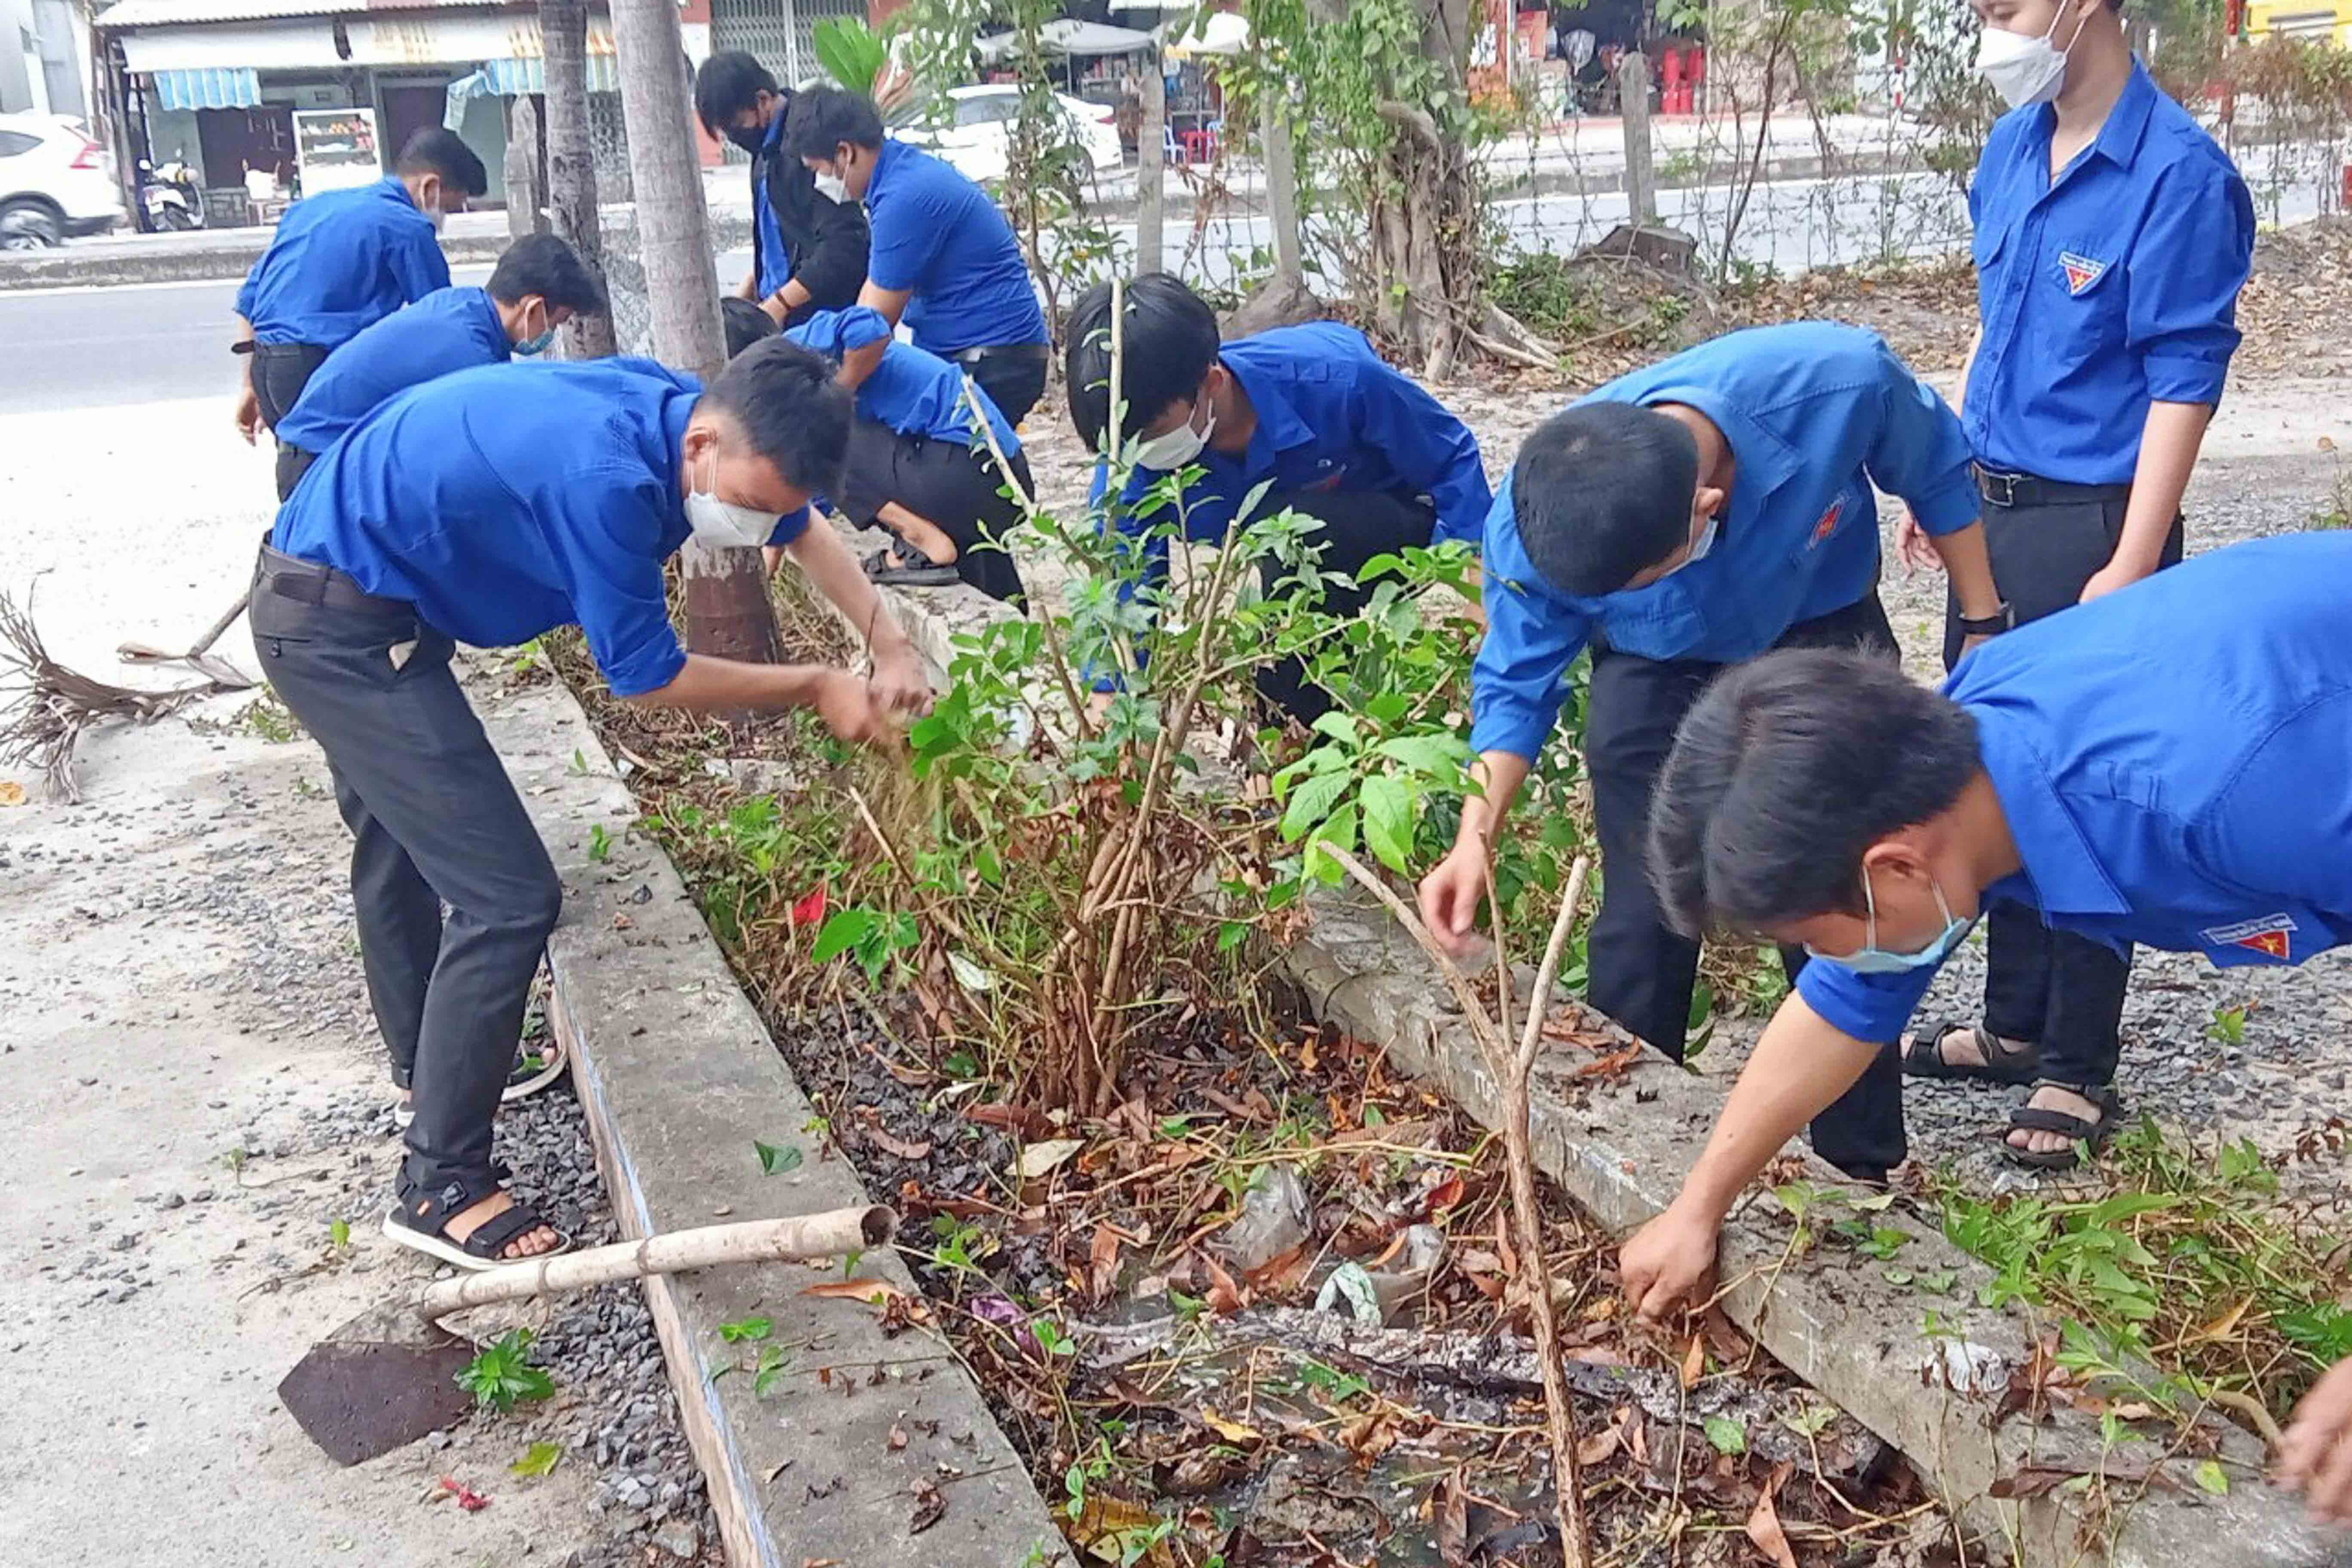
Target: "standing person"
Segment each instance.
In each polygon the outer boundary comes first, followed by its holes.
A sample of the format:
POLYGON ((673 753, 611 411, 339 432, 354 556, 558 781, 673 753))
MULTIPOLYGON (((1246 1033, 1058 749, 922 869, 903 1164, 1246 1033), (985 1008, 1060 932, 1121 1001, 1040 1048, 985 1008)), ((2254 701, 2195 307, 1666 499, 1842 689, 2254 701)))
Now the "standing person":
MULTIPOLYGON (((1939 694, 1851 655, 1779 653, 1732 674, 1708 690, 1681 725, 1652 811, 1648 868, 1676 930, 1758 932, 1815 955, 1759 1038, 1676 1200, 1624 1244, 1620 1268, 1627 1299, 1650 1318, 1693 1296, 1711 1269, 1727 1208, 1805 1121, 1882 1061, 1945 960, 1996 900, 2023 904, 2050 925, 2103 943, 2201 952, 2217 967, 2288 966, 2352 941, 2352 645, 2344 631, 2352 593, 2352 536, 2305 533, 2234 545, 1998 639, 1961 661, 1939 694)), ((2309 1475, 2348 1391, 2336 1376, 2289 1447, 2309 1475)), ((2352 1453, 2338 1451, 2333 1473, 2336 1510, 2351 1502, 2352 1453)))
POLYGON ((753 215, 753 262, 736 295, 757 305, 781 327, 815 310, 845 308, 855 302, 866 279, 868 241, 866 214, 856 204, 819 197, 811 172, 783 146, 792 91, 781 89, 769 70, 749 53, 724 50, 712 55, 697 69, 694 87, 698 117, 707 133, 726 138, 750 155, 753 215))
POLYGON ((561 1249, 567 1242, 496 1182, 491 1121, 514 1060, 525 1002, 562 899, 552 863, 448 665, 455 641, 505 647, 575 622, 615 697, 701 712, 811 707, 845 739, 881 735, 887 710, 926 700, 919 665, 829 528, 806 528, 808 494, 836 483, 851 403, 821 361, 791 344, 770 343, 741 357, 707 390, 646 360, 614 359, 545 367, 494 365, 453 374, 394 397, 327 450, 285 505, 257 563, 250 610, 261 668, 273 689, 327 753, 341 811, 353 835, 352 892, 372 1006, 415 1110, 388 1237, 466 1269, 561 1249), (797 521, 813 580, 856 621, 888 637, 870 679, 823 667, 752 665, 682 652, 668 617, 662 563, 691 535, 726 546, 757 545, 797 521))
MULTIPOLYGON (((2247 189, 2225 153, 2133 58, 2115 0, 1974 0, 1984 25, 1978 67, 2013 107, 1991 130, 1969 190, 1981 322, 1964 377, 1963 417, 1974 455, 1994 576, 2022 623, 2095 599, 2181 559, 2181 500, 2238 341, 2234 302, 2249 273, 2254 223, 2247 189)), ((2113 1087, 2131 952, 2049 929, 2024 904, 2000 903, 1990 911, 1982 1019, 1936 1024, 1906 1043, 1905 1070, 1922 1078, 1979 1077, 2034 1086, 2012 1120, 2003 1152, 2019 1164, 2072 1167, 2077 1142, 2101 1143, 2123 1114, 2113 1087)), ((1947 611, 1946 665, 1958 658, 1958 605, 1947 611)), ((1906 531, 1906 559, 1921 559, 1916 532, 1906 531)))
MULTIPOLYGON (((792 152, 812 171, 820 197, 864 205, 872 228, 866 280, 856 302, 910 330, 915 345, 957 365, 980 384, 1009 423, 1017 427, 1043 393, 1049 358, 1047 328, 1016 239, 1002 213, 981 187, 933 154, 885 135, 879 113, 871 99, 832 88, 815 88, 798 96, 787 134, 792 152)), ((872 370, 881 353, 879 344, 850 353, 844 361, 843 380, 853 387, 872 370)))
MULTIPOLYGON (((837 365, 845 354, 876 342, 886 344, 882 360, 857 387, 841 485, 825 498, 830 507, 857 528, 880 527, 894 542, 867 558, 863 567, 871 582, 908 586, 940 586, 961 581, 1001 601, 1018 602, 1025 593, 1016 564, 1002 541, 1023 518, 1016 496, 1033 493, 1031 476, 1016 434, 974 383, 971 392, 1008 468, 1000 469, 989 442, 976 431, 965 395, 966 379, 955 367, 909 344, 893 341, 887 323, 874 310, 859 306, 845 311, 817 313, 783 334, 837 365)), ((772 324, 740 301, 725 301, 730 356, 772 333, 772 324)), ((767 563, 773 572, 782 552, 771 548, 767 563)))
MULTIPOLYGON (((1878 595, 1880 538, 1873 482, 1907 502, 1927 531, 1983 637, 2008 624, 1994 590, 1959 419, 1872 332, 1832 323, 1803 322, 1734 332, 1603 385, 1536 429, 1524 445, 1486 523, 1488 629, 1475 663, 1471 742, 1480 793, 1465 800, 1454 849, 1419 885, 1420 912, 1437 939, 1460 952, 1472 935, 1496 834, 1558 719, 1570 665, 1588 645, 1593 653, 1583 746, 1606 884, 1588 943, 1589 1001, 1651 1046, 1680 1060, 1700 952, 1696 941, 1669 927, 1641 866, 1651 801, 1677 723, 1722 670, 1776 647, 1857 647, 1894 668, 1899 655, 1878 595)), ((1848 1173, 1876 1181, 1899 1161, 1898 1073, 1892 1058, 1813 1126, 1816 1149, 1848 1173)), ((1782 952, 1792 981, 1804 958, 1782 952)))
MULTIPOLYGON (((1328 322, 1281 328, 1221 342, 1213 311, 1177 277, 1154 271, 1123 289, 1120 443, 1133 442, 1135 468, 1118 508, 1118 527, 1132 535, 1150 526, 1136 508, 1163 475, 1196 467, 1202 473, 1185 493, 1184 533, 1196 543, 1220 542, 1254 489, 1268 486, 1255 515, 1292 510, 1320 521, 1320 570, 1352 576, 1375 556, 1448 540, 1475 542, 1493 499, 1473 434, 1426 391, 1380 359, 1360 331, 1328 322)), ((1071 416, 1082 441, 1099 452, 1111 422, 1112 289, 1103 282, 1081 296, 1066 324, 1065 372, 1071 416)), ((1325 691, 1306 682, 1302 662, 1293 658, 1260 672, 1257 688, 1265 699, 1308 726, 1331 706, 1325 691)), ((1322 606, 1334 615, 1354 615, 1370 597, 1369 589, 1329 584, 1322 606)), ((1165 577, 1169 541, 1157 533, 1148 542, 1147 580, 1165 577)), ((1102 504, 1109 468, 1097 460, 1089 503, 1102 504)), ((1260 571, 1270 590, 1285 571, 1271 560, 1260 571)))
POLYGON ((309 196, 289 209, 236 295, 234 350, 244 365, 234 422, 249 444, 264 427, 274 431, 328 354, 373 323, 451 282, 438 237, 446 217, 487 191, 487 174, 478 157, 449 131, 433 127, 416 133, 402 151, 392 175, 374 184, 309 196))
POLYGON ((409 387, 462 369, 541 354, 551 344, 557 329, 575 316, 604 314, 608 308, 604 289, 568 243, 551 234, 522 237, 501 257, 485 288, 444 288, 369 327, 328 357, 279 424, 278 491, 281 502, 320 454, 379 405, 409 387))

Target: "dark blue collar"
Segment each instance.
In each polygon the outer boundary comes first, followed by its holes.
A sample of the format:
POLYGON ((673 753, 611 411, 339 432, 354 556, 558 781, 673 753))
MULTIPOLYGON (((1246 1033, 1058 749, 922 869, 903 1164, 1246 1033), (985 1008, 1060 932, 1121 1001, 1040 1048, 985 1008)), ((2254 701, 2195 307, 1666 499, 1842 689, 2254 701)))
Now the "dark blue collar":
POLYGON ((2007 714, 1997 708, 1970 704, 1966 707, 1978 727, 1979 756, 1999 802, 2037 904, 2043 911, 2119 916, 2130 909, 2056 788, 2045 763, 2007 714))
MULTIPOLYGON (((1256 422, 1244 464, 1262 451, 1271 455, 1310 444, 1316 434, 1298 414, 1295 404, 1269 376, 1261 376, 1255 368, 1221 354, 1219 363, 1234 376, 1251 405, 1256 422)), ((1250 463, 1251 468, 1262 467, 1263 463, 1250 463)))
MULTIPOLYGON (((2141 146, 2159 91, 2140 61, 2135 56, 2129 76, 2095 137, 2081 157, 2097 156, 2121 169, 2130 169, 2141 146)), ((2045 165, 2055 122, 2055 107, 2046 104, 2037 107, 2030 146, 2039 148, 2045 165)))

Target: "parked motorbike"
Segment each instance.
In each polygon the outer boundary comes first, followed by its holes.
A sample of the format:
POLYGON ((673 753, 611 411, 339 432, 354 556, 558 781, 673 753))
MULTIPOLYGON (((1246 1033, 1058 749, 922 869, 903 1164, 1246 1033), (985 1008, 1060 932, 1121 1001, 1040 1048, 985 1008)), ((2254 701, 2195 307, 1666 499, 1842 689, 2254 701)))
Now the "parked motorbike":
POLYGON ((159 166, 142 162, 142 198, 150 228, 156 231, 184 231, 205 227, 206 218, 200 186, 193 170, 181 161, 172 160, 159 166))

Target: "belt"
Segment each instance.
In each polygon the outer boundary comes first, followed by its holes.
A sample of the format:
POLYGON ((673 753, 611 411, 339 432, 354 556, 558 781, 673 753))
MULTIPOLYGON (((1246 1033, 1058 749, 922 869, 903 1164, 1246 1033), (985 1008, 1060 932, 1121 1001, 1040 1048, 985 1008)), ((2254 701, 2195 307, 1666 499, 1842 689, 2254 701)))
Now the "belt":
POLYGON ((257 342, 251 345, 249 352, 257 358, 273 358, 287 357, 301 354, 324 354, 330 351, 320 345, 297 342, 264 343, 257 342))
POLYGON ((298 603, 331 609, 393 611, 409 612, 413 607, 405 602, 369 595, 356 581, 334 568, 289 556, 265 545, 257 572, 257 586, 261 590, 298 603))
POLYGON ((1049 345, 1042 343, 983 346, 961 351, 948 356, 957 363, 974 364, 989 359, 998 359, 1024 363, 1048 363, 1050 359, 1049 345))
POLYGON ((2047 479, 2033 475, 1990 469, 1981 465, 1970 465, 1979 495, 1987 504, 2007 510, 2063 504, 2102 502, 2124 500, 2129 495, 2129 484, 2084 485, 2047 479))

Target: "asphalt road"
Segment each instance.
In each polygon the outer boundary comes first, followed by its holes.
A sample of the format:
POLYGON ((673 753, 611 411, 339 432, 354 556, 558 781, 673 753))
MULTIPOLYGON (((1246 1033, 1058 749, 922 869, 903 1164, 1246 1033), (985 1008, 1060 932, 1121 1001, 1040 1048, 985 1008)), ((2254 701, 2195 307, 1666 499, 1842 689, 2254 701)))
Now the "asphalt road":
MULTIPOLYGON (((0 294, 0 415, 43 411, 92 409, 218 395, 225 429, 237 368, 226 350, 237 283, 230 280, 82 289, 29 290, 0 294)), ((725 288, 739 282, 750 261, 740 253, 721 257, 717 269, 725 288)), ((457 268, 455 282, 478 285, 488 278, 488 268, 457 268)))

